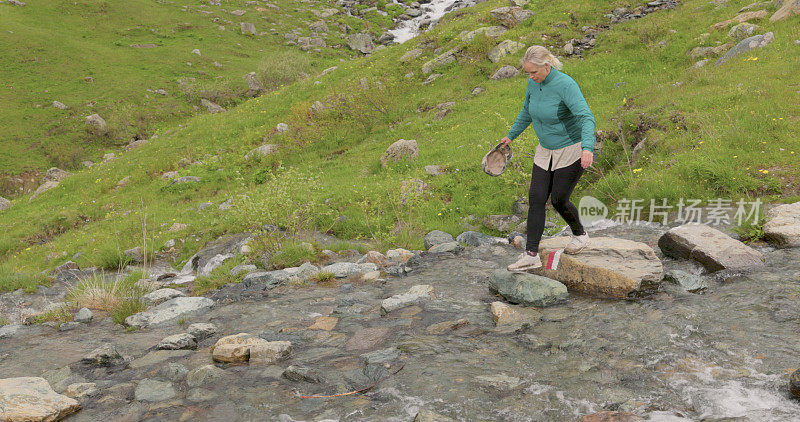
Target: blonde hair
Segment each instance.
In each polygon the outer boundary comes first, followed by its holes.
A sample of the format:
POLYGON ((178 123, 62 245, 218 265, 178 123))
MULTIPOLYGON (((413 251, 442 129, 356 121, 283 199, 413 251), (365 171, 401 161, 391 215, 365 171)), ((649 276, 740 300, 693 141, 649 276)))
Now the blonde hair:
POLYGON ((523 57, 522 64, 529 62, 538 66, 543 66, 549 63, 551 67, 561 70, 563 66, 559 59, 554 56, 547 48, 539 45, 535 45, 528 48, 523 57))

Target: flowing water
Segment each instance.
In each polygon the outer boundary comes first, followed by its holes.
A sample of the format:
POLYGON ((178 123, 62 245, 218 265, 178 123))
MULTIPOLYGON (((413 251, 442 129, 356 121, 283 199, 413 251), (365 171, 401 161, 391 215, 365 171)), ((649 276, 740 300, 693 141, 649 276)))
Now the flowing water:
MULTIPOLYGON (((432 0, 430 3, 422 4, 421 9, 423 13, 419 16, 408 20, 403 21, 394 29, 387 31, 395 36, 395 42, 402 43, 414 37, 420 32, 420 28, 424 23, 431 28, 437 23, 439 19, 445 15, 454 4, 462 0, 432 0)), ((396 0, 392 3, 398 3, 396 0)))
MULTIPOLYGON (((764 249, 768 269, 747 275, 707 276, 711 287, 703 294, 693 294, 667 282, 652 296, 627 300, 600 299, 572 294, 566 304, 540 309, 518 308, 536 317, 534 323, 515 329, 495 326, 488 305, 497 299, 485 285, 490 272, 515 260, 516 250, 505 244, 466 249, 458 255, 426 256, 407 277, 388 277, 384 283, 352 281, 352 286, 342 286, 343 281, 317 286, 284 286, 271 291, 268 298, 238 300, 236 284, 217 293, 218 305, 209 312, 185 322, 212 322, 220 328, 216 336, 200 343, 199 350, 168 356, 167 360, 153 360, 152 348, 166 335, 183 332, 179 324, 129 333, 107 321, 63 333, 48 327, 31 328, 19 337, 0 341, 0 377, 39 375, 42 371, 66 366, 101 388, 103 395, 84 401, 84 409, 68 420, 104 420, 125 414, 136 420, 271 420, 410 421, 423 408, 463 421, 567 421, 602 410, 631 411, 653 421, 713 420, 726 417, 738 421, 800 421, 800 406, 788 391, 788 376, 800 363, 799 332, 800 251, 764 249), (211 363, 209 348, 218 337, 241 332, 256 333, 269 340, 292 340, 294 352, 288 360, 272 366, 224 366, 225 376, 194 389, 182 381, 173 381, 176 397, 158 403, 134 402, 132 389, 142 378, 157 378, 165 362, 177 362, 190 369, 211 363), (379 306, 383 298, 406 291, 415 284, 430 284, 435 290, 437 299, 380 316, 379 306), (113 343, 134 361, 116 368, 90 368, 76 362, 84 355, 105 341, 113 343), (288 365, 304 365, 317 373, 321 382, 291 381, 280 376, 288 365), (400 352, 384 364, 365 364, 362 353, 395 348, 400 352), (431 324, 460 319, 469 320, 466 326, 436 335, 425 330, 431 324), (320 314, 340 318, 332 331, 307 329, 320 314), (365 393, 326 398, 304 398, 300 396, 344 394, 384 378, 365 393)), ((604 234, 655 244, 663 228, 620 226, 593 232, 593 237, 604 234)), ((661 257, 666 268, 701 272, 690 263, 661 257)))

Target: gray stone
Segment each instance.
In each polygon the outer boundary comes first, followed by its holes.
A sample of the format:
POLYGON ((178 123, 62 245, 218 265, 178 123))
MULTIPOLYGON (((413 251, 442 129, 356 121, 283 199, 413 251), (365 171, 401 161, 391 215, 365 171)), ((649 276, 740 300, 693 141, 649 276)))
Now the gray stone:
POLYGON ((480 246, 493 244, 497 242, 495 238, 476 231, 466 231, 457 236, 456 241, 475 247, 480 246))
POLYGON ((245 75, 244 78, 248 86, 248 90, 245 95, 249 97, 256 97, 262 94, 265 89, 262 83, 255 72, 250 72, 245 75))
POLYGON ((136 247, 123 251, 123 254, 128 261, 133 264, 141 264, 144 260, 144 256, 141 247, 136 247))
POLYGON ((433 230, 425 235, 424 240, 424 245, 426 250, 427 250, 436 245, 452 242, 454 241, 452 234, 437 230, 433 230))
POLYGON ((29 202, 33 200, 39 196, 43 193, 47 191, 57 187, 60 183, 57 181, 46 181, 38 187, 31 197, 30 196, 29 202))
POLYGON ((81 360, 82 363, 97 366, 113 366, 122 363, 124 359, 113 344, 107 343, 93 350, 81 360))
POLYGON ((179 363, 174 362, 170 362, 160 368, 159 372, 159 376, 163 378, 167 379, 173 382, 179 382, 183 381, 186 377, 189 371, 185 366, 179 363))
POLYGON ((0 415, 4 421, 14 422, 19 421, 58 421, 77 411, 81 408, 77 401, 71 398, 58 394, 53 390, 45 379, 36 377, 21 377, 15 378, 0 379, 0 415))
POLYGON ((250 35, 254 36, 257 35, 257 31, 255 26, 253 23, 245 22, 241 22, 240 25, 241 34, 244 35, 250 35))
POLYGON ((678 270, 670 270, 665 273, 664 279, 671 282, 678 284, 689 292, 697 292, 708 289, 708 285, 703 277, 678 270))
POLYGON ((750 37, 741 41, 735 46, 716 61, 715 66, 718 66, 723 64, 732 58, 742 53, 750 51, 759 48, 761 48, 771 43, 774 39, 774 35, 771 31, 767 33, 750 37))
POLYGON ((176 393, 170 381, 160 381, 152 379, 142 379, 137 386, 134 394, 137 401, 158 402, 168 400, 175 397, 176 393))
POLYGON ((415 59, 421 55, 423 51, 423 50, 416 48, 414 49, 408 50, 404 55, 400 57, 399 61, 402 63, 406 63, 411 61, 415 59))
MULTIPOLYGON (((424 85, 430 84, 431 83, 442 76, 442 74, 436 73, 434 73, 427 77, 423 82, 424 85)), ((409 75, 413 76, 413 73, 409 75)), ((409 76, 407 75, 407 77, 411 77, 409 76)))
POLYGON ((490 215, 485 217, 482 222, 484 226, 502 232, 508 232, 512 230, 521 222, 521 218, 516 215, 490 215))
POLYGON ((320 383, 320 376, 313 369, 301 366, 291 365, 282 372, 282 376, 287 379, 293 381, 302 381, 312 383, 320 383))
POLYGON ((291 276, 291 274, 285 270, 275 270, 273 271, 257 271, 251 272, 244 276, 243 281, 244 286, 252 286, 262 284, 271 289, 288 281, 291 276))
MULTIPOLYGON (((592 295, 615 297, 621 298, 640 295, 654 290, 663 279, 663 268, 661 262, 650 247, 644 243, 608 237, 596 237, 591 239, 589 244, 577 255, 562 253, 556 270, 541 268, 530 270, 531 273, 544 276, 558 281, 566 285, 568 289, 592 295)), ((539 252, 544 262, 549 253, 565 248, 572 236, 560 236, 544 239, 540 242, 539 252)))
POLYGON ((565 301, 568 297, 567 286, 557 281, 537 275, 524 273, 512 273, 503 269, 493 270, 488 282, 490 291, 502 296, 511 303, 540 307, 550 306, 565 301))
POLYGON ((235 277, 236 276, 242 273, 246 274, 257 270, 257 266, 250 264, 245 264, 243 265, 239 265, 232 268, 230 272, 230 275, 235 277))
POLYGON ((718 271, 724 269, 745 271, 764 267, 764 259, 761 253, 717 230, 703 224, 684 224, 684 225, 672 228, 659 238, 658 245, 664 254, 671 257, 681 259, 691 259, 701 263, 708 271, 718 271))
POLYGON ((519 75, 519 70, 515 68, 516 67, 508 65, 503 66, 493 73, 490 79, 499 80, 511 78, 519 75))
POLYGON ((212 383, 221 378, 225 375, 225 371, 211 364, 207 364, 194 369, 189 372, 186 377, 186 382, 189 387, 197 387, 206 384, 212 383))
POLYGON ((93 134, 100 136, 104 135, 108 133, 108 128, 105 120, 97 114, 93 114, 85 118, 85 124, 93 134))
POLYGON ((419 410, 413 421, 414 422, 456 422, 456 420, 442 415, 429 410, 421 409, 423 410, 419 410))
POLYGON ((67 366, 43 372, 42 376, 56 392, 63 393, 70 384, 79 383, 87 382, 85 378, 77 374, 72 373, 71 369, 67 366))
POLYGON ((419 148, 416 140, 410 140, 400 139, 389 146, 380 158, 381 164, 385 167, 390 162, 396 162, 403 159, 413 160, 419 155, 419 148))
POLYGON ((373 41, 372 35, 368 33, 360 33, 349 35, 346 39, 348 45, 352 50, 360 52, 364 54, 370 54, 375 51, 376 47, 373 41))
POLYGON ((160 304, 153 308, 130 316, 126 318, 125 324, 139 328, 144 328, 161 325, 176 320, 177 318, 195 315, 206 311, 214 305, 214 301, 204 297, 176 297, 160 304))
POLYGON ((214 324, 208 323, 196 323, 190 325, 187 329, 187 333, 192 335, 199 341, 203 340, 212 336, 217 333, 217 328, 214 324))
POLYGON ((476 376, 475 379, 478 383, 484 386, 501 391, 510 391, 522 385, 522 380, 516 377, 512 377, 505 374, 496 374, 494 375, 484 375, 476 376))
POLYGON ((23 325, 15 324, 6 325, 0 326, 0 339, 4 339, 11 338, 18 334, 24 327, 23 325))
POLYGON ((378 270, 378 266, 376 264, 367 262, 367 263, 358 264, 346 262, 339 262, 323 267, 320 271, 333 273, 335 278, 344 278, 355 274, 372 272, 378 270))
POLYGON ((223 265, 225 261, 234 257, 234 253, 227 253, 225 254, 219 254, 212 257, 206 261, 204 263, 202 266, 198 265, 197 272, 197 276, 209 276, 217 268, 223 265))
POLYGON ((191 402, 196 403, 217 400, 218 394, 212 391, 206 389, 200 388, 192 388, 186 395, 186 399, 191 402))
POLYGON ((0 211, 2 211, 6 210, 11 207, 11 201, 7 199, 0 196, 0 211))
POLYGON ((534 15, 532 11, 523 9, 517 6, 508 6, 499 8, 490 11, 491 16, 504 26, 508 28, 511 28, 534 15))
POLYGON ((775 22, 786 18, 791 15, 800 15, 800 0, 785 0, 782 5, 770 18, 770 22, 775 22))
POLYGON ((275 153, 278 149, 278 145, 272 144, 264 144, 250 151, 245 155, 245 159, 250 159, 255 157, 259 157, 263 158, 275 153))
POLYGON ((425 74, 430 74, 435 70, 448 64, 452 63, 456 61, 456 55, 460 52, 462 47, 455 47, 425 63, 420 70, 425 74))
POLYGON ((309 25, 309 29, 314 32, 329 32, 328 26, 326 25, 325 21, 321 20, 313 22, 309 25))
POLYGON ((740 40, 751 36, 757 28, 757 25, 746 22, 743 22, 736 25, 729 30, 728 36, 737 40, 740 40))
POLYGON ((408 306, 424 302, 434 298, 434 290, 432 286, 428 285, 414 285, 408 292, 390 297, 382 301, 380 310, 382 315, 384 315, 394 310, 408 306))
POLYGON ((87 308, 83 307, 74 315, 73 320, 76 322, 88 324, 93 318, 93 313, 87 308))
POLYGON ((203 98, 202 100, 201 98, 201 105, 206 108, 208 112, 213 114, 225 112, 226 110, 222 107, 215 103, 207 99, 203 98))
POLYGON ((170 184, 171 185, 181 184, 188 183, 197 183, 201 182, 201 178, 200 177, 192 176, 182 176, 184 177, 179 177, 172 180, 170 184))
POLYGON ((75 383, 68 385, 64 391, 64 395, 73 398, 78 399, 82 399, 88 397, 95 397, 100 395, 100 391, 97 387, 95 383, 82 382, 84 383, 75 383))
POLYGON ((58 101, 53 101, 52 106, 55 108, 63 110, 67 109, 68 107, 64 104, 58 101))
POLYGON ((800 247, 800 202, 794 202, 796 203, 780 205, 767 211, 764 224, 762 228, 766 239, 770 242, 779 247, 800 247))
POLYGON ((482 34, 488 37, 496 38, 508 30, 502 26, 490 26, 488 27, 482 27, 472 31, 462 33, 460 36, 463 42, 471 43, 475 36, 482 34))
POLYGON ((438 165, 426 165, 425 168, 426 173, 432 176, 438 176, 444 174, 444 171, 442 167, 438 165))
POLYGON ((505 40, 493 48, 489 51, 488 56, 489 60, 495 63, 499 61, 504 57, 510 54, 512 54, 525 47, 522 43, 510 40, 505 40))
POLYGON ((178 297, 182 297, 186 296, 185 293, 175 289, 169 288, 162 288, 146 294, 141 297, 141 302, 147 306, 154 306, 171 299, 178 297))
POLYGON ((454 242, 448 242, 432 246, 428 251, 430 253, 458 253, 464 250, 464 247, 457 242, 453 241, 454 242))
POLYGON ((360 357, 364 359, 364 363, 367 365, 376 364, 382 364, 393 361, 399 358, 400 354, 400 350, 396 347, 390 347, 390 348, 378 350, 360 355, 360 357))
POLYGON ((59 325, 58 330, 59 331, 61 332, 68 331, 75 329, 81 326, 81 324, 77 322, 71 321, 69 322, 65 322, 59 325))
POLYGON ((180 274, 190 274, 193 270, 198 272, 204 268, 208 268, 209 262, 220 259, 217 255, 234 255, 240 252, 245 244, 250 240, 252 234, 246 233, 229 234, 224 235, 206 244, 203 248, 190 258, 181 270, 180 274))
POLYGON ((288 124, 284 123, 279 123, 276 125, 276 129, 275 129, 278 134, 281 134, 286 132, 290 129, 289 128, 288 124))
POLYGON ((155 347, 160 350, 172 350, 197 349, 197 339, 192 334, 184 333, 169 336, 161 340, 161 342, 155 347))

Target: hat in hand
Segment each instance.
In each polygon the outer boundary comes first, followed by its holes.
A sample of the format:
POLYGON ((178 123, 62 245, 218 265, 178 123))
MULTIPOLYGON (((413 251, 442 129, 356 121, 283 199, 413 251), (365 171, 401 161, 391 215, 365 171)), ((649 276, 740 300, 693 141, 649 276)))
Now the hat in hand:
POLYGON ((506 144, 501 143, 496 146, 483 157, 481 165, 484 172, 489 175, 495 177, 500 175, 505 170, 506 166, 512 157, 512 151, 510 146, 506 144))

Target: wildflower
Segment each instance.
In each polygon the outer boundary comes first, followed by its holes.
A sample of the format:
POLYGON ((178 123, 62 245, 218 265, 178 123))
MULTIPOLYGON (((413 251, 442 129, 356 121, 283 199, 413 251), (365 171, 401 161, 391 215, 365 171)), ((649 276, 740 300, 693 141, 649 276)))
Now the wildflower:
POLYGON ((736 155, 734 155, 733 158, 738 158, 738 156, 736 155))
POLYGON ((637 173, 643 170, 641 169, 643 168, 639 168, 631 170, 635 173, 637 173))

